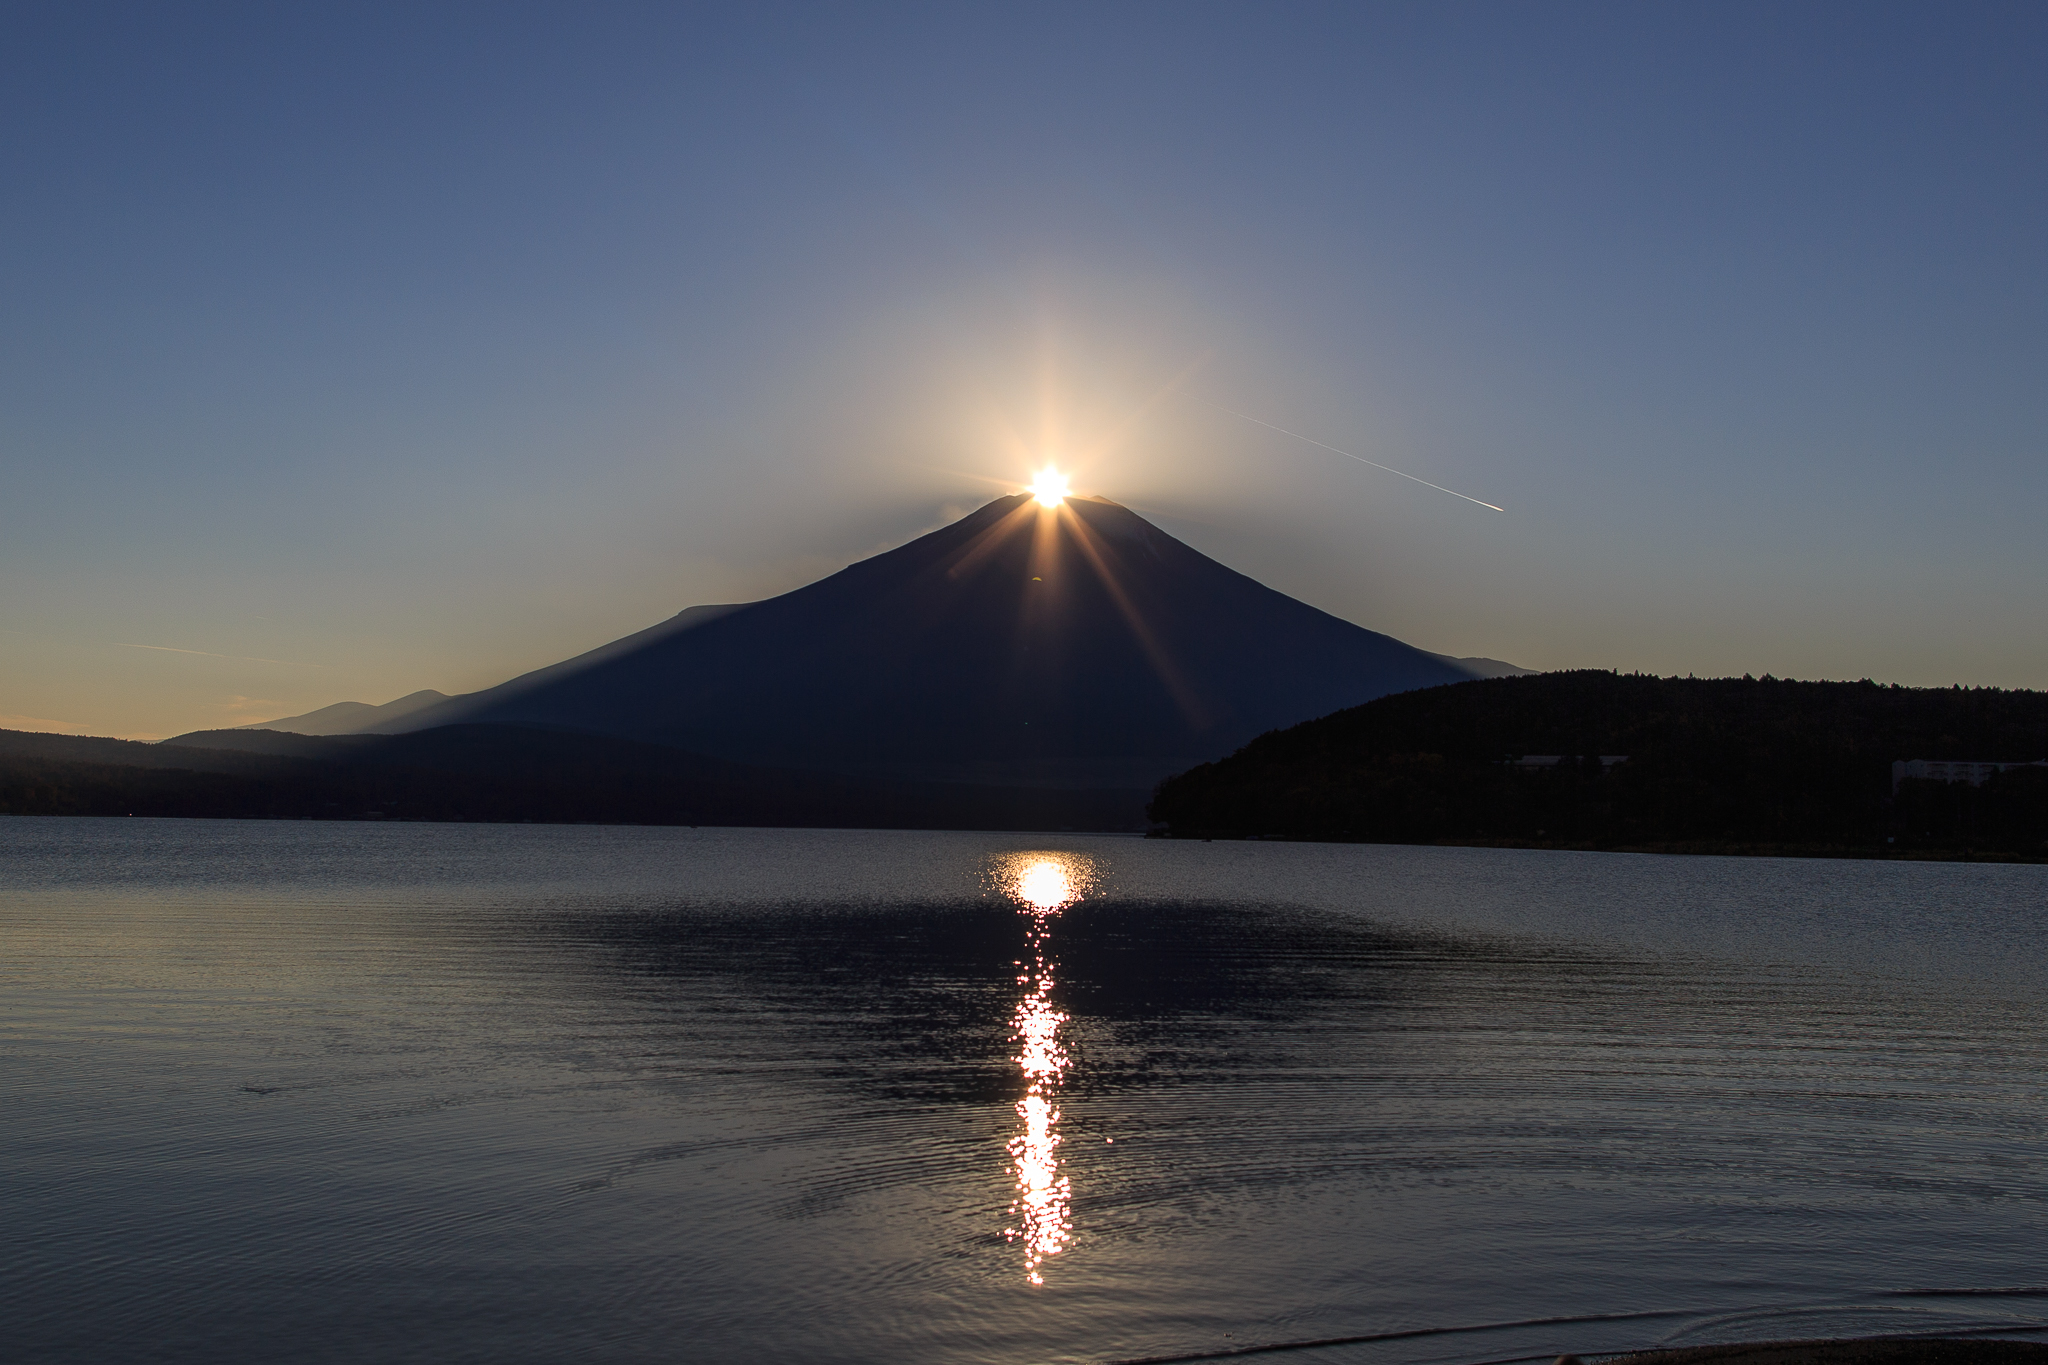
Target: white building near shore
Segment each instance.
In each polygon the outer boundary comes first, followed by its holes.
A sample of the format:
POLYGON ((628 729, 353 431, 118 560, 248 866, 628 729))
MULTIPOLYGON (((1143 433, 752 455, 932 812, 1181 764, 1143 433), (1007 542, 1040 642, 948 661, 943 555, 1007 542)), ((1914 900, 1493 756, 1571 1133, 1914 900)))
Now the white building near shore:
POLYGON ((2048 767, 2048 760, 2026 761, 1915 760, 1895 760, 1892 765, 1892 792, 1896 793, 1902 781, 1912 779, 1946 782, 1964 782, 1978 787, 1996 773, 2015 768, 2030 767, 2048 767))

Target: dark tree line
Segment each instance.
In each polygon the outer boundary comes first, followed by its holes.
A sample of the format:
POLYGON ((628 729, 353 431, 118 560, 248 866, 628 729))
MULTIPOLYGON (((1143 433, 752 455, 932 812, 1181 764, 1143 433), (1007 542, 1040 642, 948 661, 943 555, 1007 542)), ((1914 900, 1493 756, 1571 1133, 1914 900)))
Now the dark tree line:
MULTIPOLYGON (((161 746, 0 731, 0 814, 146 816, 969 829, 1143 829, 1142 792, 1060 791, 887 781, 725 762, 658 746, 569 733, 488 726, 458 726, 372 741, 275 736, 265 750, 203 748, 204 735, 161 746)), ((224 735, 219 742, 251 746, 265 742, 261 733, 224 735)))
POLYGON ((1230 757, 1167 780, 1156 792, 1149 814, 1175 837, 1246 836, 1393 842, 1523 843, 1573 847, 2048 858, 2048 768, 2006 772, 1979 787, 1909 780, 1894 795, 1890 764, 1912 758, 2035 760, 2048 756, 2048 694, 1994 689, 1908 689, 1867 683, 1806 683, 1771 679, 1678 679, 1584 671, 1471 682, 1395 695, 1262 737, 1230 757), (1516 765, 1526 755, 1563 755, 1565 761, 1541 769, 1516 765), (1627 762, 1603 767, 1601 755, 1627 755, 1627 762))

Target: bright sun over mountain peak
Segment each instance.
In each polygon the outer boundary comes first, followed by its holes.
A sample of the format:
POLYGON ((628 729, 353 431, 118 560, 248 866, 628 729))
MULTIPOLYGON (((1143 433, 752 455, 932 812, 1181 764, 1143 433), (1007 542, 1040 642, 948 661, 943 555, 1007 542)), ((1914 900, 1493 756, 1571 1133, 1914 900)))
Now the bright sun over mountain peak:
POLYGON ((1040 504, 1048 508, 1059 506, 1070 493, 1067 478, 1049 465, 1037 474, 1029 490, 1040 504))

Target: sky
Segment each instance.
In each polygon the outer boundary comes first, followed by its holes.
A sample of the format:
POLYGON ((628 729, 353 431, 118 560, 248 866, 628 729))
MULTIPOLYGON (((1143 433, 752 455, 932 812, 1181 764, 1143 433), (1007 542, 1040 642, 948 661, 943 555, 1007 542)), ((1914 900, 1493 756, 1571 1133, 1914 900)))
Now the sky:
POLYGON ((483 688, 704 603, 753 600, 800 586, 1023 486, 1048 461, 1221 561, 1325 610, 1430 650, 1556 667, 2048 688, 2048 8, 2035 4, 676 5, 6 4, 0 26, 0 727, 151 738, 413 692, 483 688), (1498 512, 1321 448, 1312 440, 1498 506, 1498 512))

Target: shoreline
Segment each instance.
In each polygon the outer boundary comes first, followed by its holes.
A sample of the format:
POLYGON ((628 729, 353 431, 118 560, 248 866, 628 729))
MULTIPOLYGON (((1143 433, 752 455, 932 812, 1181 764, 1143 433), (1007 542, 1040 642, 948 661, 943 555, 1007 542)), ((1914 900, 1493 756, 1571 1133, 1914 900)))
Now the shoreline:
POLYGON ((1177 833, 1154 831, 1144 837, 1183 842, 1261 842, 1449 848, 1487 848, 1677 856, 1788 858, 1892 862, 1994 863, 2036 865, 2048 864, 2048 857, 1996 850, 1917 848, 1875 850, 1846 845, 1747 842, 1718 840, 1623 842, 1514 839, 1452 839, 1418 840, 1319 837, 1310 835, 1208 831, 1177 833))

